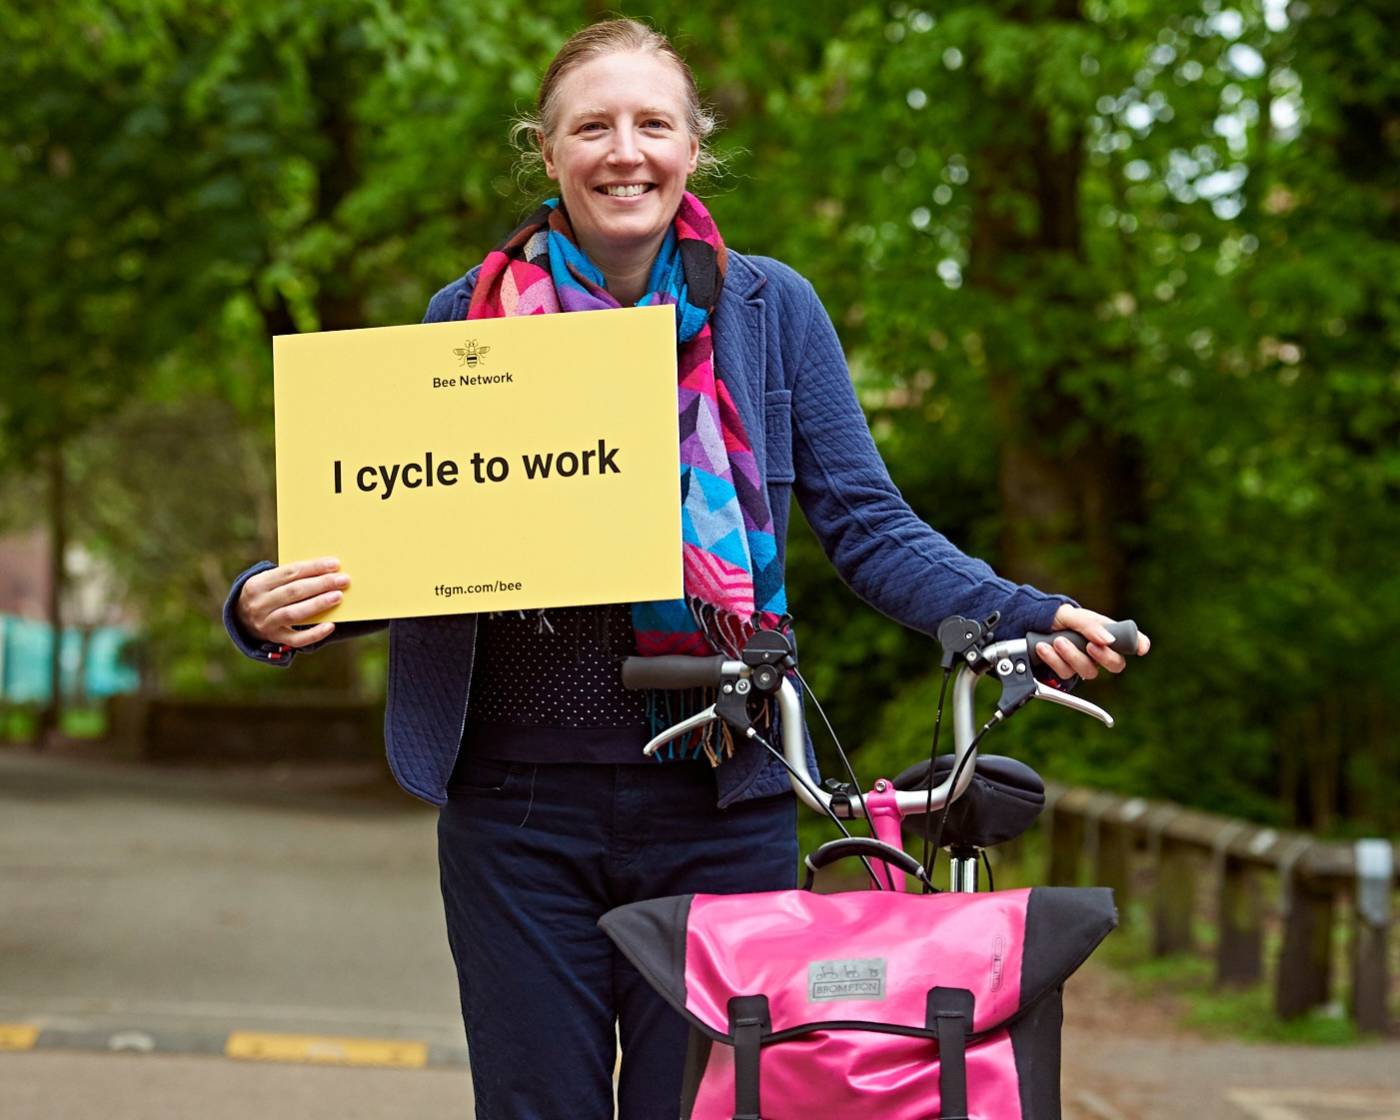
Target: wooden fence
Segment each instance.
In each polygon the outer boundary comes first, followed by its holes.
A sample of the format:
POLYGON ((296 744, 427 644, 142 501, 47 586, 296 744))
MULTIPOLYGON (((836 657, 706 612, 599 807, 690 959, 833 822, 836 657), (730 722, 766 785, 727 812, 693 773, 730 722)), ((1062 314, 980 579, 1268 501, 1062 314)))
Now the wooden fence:
POLYGON ((1041 826, 1047 841, 1047 882, 1060 886, 1086 881, 1114 888, 1124 917, 1139 883, 1150 882, 1144 908, 1150 916, 1150 945, 1155 956, 1196 950, 1193 926, 1208 907, 1217 922, 1216 979, 1219 986, 1245 986, 1264 980, 1264 932, 1271 914, 1278 913, 1282 923, 1282 947, 1274 974, 1274 1006, 1280 1017, 1291 1018, 1332 1001, 1335 950, 1344 919, 1350 918, 1349 1010, 1359 1029, 1387 1031, 1390 982, 1388 945, 1397 868, 1389 840, 1364 840, 1353 843, 1322 842, 1308 835, 1277 830, 1172 804, 1048 784, 1041 826), (1273 900, 1265 892, 1269 881, 1277 885, 1273 900), (1149 875, 1137 875, 1145 855, 1149 875))

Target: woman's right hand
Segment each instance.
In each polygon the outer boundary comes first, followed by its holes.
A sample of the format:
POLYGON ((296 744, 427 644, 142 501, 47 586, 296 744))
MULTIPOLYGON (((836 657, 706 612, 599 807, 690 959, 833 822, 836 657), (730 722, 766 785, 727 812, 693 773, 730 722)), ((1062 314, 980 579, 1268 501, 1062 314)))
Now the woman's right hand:
POLYGON ((278 566, 250 577, 243 586, 235 610, 237 620, 244 630, 262 640, 294 648, 301 648, 325 639, 334 631, 334 623, 324 622, 302 629, 293 628, 340 603, 343 589, 349 584, 349 577, 339 572, 339 561, 331 556, 278 566))

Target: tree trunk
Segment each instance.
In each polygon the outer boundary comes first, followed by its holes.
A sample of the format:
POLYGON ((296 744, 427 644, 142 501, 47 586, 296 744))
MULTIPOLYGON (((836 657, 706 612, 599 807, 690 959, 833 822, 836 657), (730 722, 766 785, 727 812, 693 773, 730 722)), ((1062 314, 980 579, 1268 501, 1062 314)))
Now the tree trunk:
MULTIPOLYGON (((1000 566, 1009 577, 1067 593, 1110 614, 1123 604, 1126 563, 1118 532, 1124 522, 1139 520, 1140 489, 1136 464, 1128 448, 1066 389, 1082 356, 1061 356, 1031 370, 997 338, 983 339, 991 404, 999 431, 999 486, 1003 512, 1000 566)), ((1084 255, 1079 206, 1085 139, 1079 129, 1057 144, 1045 113, 1027 112, 1024 96, 983 91, 983 104, 998 107, 999 125, 976 151, 972 167, 972 212, 968 281, 999 303, 1023 307, 1059 329, 1043 331, 1045 336, 1063 335, 1066 318, 1083 323, 1077 333, 1090 348, 1096 335, 1095 297, 1086 284, 1075 290, 1065 278, 1082 279, 1084 255), (1009 196, 1019 194, 1024 205, 1011 206, 1009 196), (1033 225, 1017 215, 1035 215, 1033 225)), ((1056 0, 1056 18, 1081 20, 1075 0, 1056 0)), ((1024 327, 1035 335, 1043 324, 1032 321, 1024 327)))

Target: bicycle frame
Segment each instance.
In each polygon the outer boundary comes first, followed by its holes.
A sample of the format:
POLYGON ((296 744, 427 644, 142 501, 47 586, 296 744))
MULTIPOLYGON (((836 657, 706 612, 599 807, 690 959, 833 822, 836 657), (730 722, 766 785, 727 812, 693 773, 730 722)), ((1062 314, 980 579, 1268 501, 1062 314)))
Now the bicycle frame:
MULTIPOLYGON (((668 657, 659 659, 658 670, 669 679, 634 680, 627 687, 678 687, 670 675, 680 671, 685 686, 713 684, 720 690, 720 702, 657 735, 643 750, 649 756, 672 739, 716 719, 726 706, 747 697, 756 685, 777 699, 782 749, 766 744, 785 759, 796 795, 812 809, 827 816, 848 819, 868 818, 878 841, 902 852, 902 822, 907 815, 939 813, 964 794, 973 780, 980 736, 1031 699, 1044 699, 1092 716, 1112 728, 1113 718, 1099 707, 1034 678, 1035 643, 1049 640, 1049 635, 1033 634, 1021 639, 978 643, 979 627, 955 616, 955 631, 964 631, 965 643, 944 656, 946 668, 960 661, 953 685, 954 760, 949 776, 931 788, 898 791, 889 779, 879 778, 868 793, 828 792, 817 783, 808 767, 801 698, 791 680, 775 671, 771 644, 756 665, 721 657, 705 658, 668 657), (974 691, 982 677, 990 673, 998 678, 1003 689, 997 708, 986 725, 979 729, 974 718, 974 691)), ((951 891, 968 892, 977 890, 977 858, 953 856, 951 891)), ((906 875, 878 856, 869 857, 883 865, 883 881, 871 883, 876 889, 908 890, 906 875)), ((1137 629, 1131 621, 1111 624, 1126 649, 1137 650, 1137 629)), ((750 725, 744 733, 753 740, 760 736, 750 725)), ((1071 639, 1082 648, 1086 640, 1074 634, 1071 639)), ((628 666, 624 664, 624 683, 628 682, 628 666)))

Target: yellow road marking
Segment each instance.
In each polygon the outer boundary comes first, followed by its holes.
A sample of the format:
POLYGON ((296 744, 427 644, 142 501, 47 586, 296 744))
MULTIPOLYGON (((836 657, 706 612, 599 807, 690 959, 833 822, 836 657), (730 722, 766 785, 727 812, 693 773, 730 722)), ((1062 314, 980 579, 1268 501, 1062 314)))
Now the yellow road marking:
POLYGON ((225 1048, 225 1055, 235 1059, 357 1066, 374 1066, 404 1068, 426 1068, 429 1049, 425 1043, 399 1040, 267 1033, 237 1030, 229 1035, 225 1048))
POLYGON ((0 1023, 0 1052, 7 1051, 22 1051, 32 1049, 39 1034, 38 1028, 28 1024, 12 1024, 0 1023))

